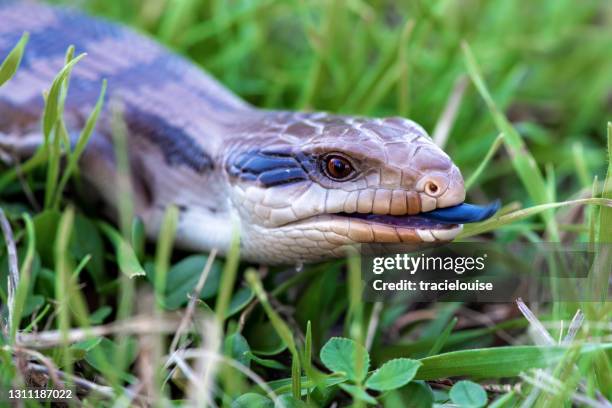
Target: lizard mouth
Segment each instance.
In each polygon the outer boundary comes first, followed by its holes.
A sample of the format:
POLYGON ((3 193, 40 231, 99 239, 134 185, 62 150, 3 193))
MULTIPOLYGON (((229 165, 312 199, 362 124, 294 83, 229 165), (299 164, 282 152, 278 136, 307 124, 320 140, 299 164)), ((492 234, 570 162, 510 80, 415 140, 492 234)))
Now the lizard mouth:
POLYGON ((464 203, 449 207, 436 209, 428 212, 424 212, 413 215, 383 215, 368 213, 350 213, 340 212, 332 215, 349 220, 352 238, 359 242, 422 242, 449 241, 455 238, 462 230, 463 224, 483 221, 493 216, 500 208, 499 200, 490 204, 482 206, 464 203))
POLYGON ((490 204, 482 206, 465 203, 449 207, 441 208, 427 212, 424 212, 413 215, 382 215, 367 213, 338 213, 337 215, 365 220, 370 222, 401 227, 423 228, 436 229, 448 229, 460 224, 479 222, 487 219, 491 217, 499 210, 500 206, 499 200, 490 204))

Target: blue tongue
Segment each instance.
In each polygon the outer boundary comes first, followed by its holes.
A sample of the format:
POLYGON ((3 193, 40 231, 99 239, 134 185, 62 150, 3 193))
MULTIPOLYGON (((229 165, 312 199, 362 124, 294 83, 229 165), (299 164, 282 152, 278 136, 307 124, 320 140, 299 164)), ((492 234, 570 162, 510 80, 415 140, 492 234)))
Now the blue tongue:
POLYGON ((491 217, 498 211, 501 205, 499 199, 494 202, 483 206, 464 203, 455 206, 437 209, 432 211, 420 213, 418 216, 443 223, 462 224, 482 221, 491 217))

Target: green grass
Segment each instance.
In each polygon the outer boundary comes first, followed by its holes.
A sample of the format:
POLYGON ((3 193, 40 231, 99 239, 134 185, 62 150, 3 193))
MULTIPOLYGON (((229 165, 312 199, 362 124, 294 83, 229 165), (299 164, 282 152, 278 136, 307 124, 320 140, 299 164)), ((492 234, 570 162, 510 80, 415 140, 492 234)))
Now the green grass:
MULTIPOLYGON (((483 386, 493 407, 597 406, 612 398, 611 307, 607 291, 612 253, 598 252, 591 286, 600 293, 600 302, 554 302, 538 306, 535 321, 515 315, 516 305, 503 305, 508 317, 487 325, 464 326, 470 314, 486 313, 482 306, 465 304, 379 305, 362 302, 358 258, 307 266, 284 281, 287 271, 240 263, 238 244, 224 259, 171 250, 177 213, 169 208, 158 241, 145 247, 141 223, 134 219, 128 193, 116 227, 66 193, 78 179, 77 163, 102 106, 96 104, 74 150, 67 149, 62 113, 71 69, 82 58, 67 50, 66 65, 49 89, 42 127, 47 144, 20 168, 6 168, 0 175, 0 201, 13 229, 17 259, 1 246, 0 305, 11 301, 11 314, 4 306, 0 339, 0 390, 20 386, 27 380, 14 362, 52 366, 68 385, 90 390, 86 400, 90 406, 124 404, 147 395, 161 401, 211 401, 220 406, 331 406, 366 406, 374 401, 393 407, 409 402, 425 407, 449 403, 482 405, 483 386), (578 308, 585 318, 571 342, 536 348, 525 329, 550 333, 544 338, 562 338, 578 308), (20 271, 20 283, 7 287, 9 258, 20 271), (38 212, 23 191, 25 184, 43 204, 38 212), (401 379, 393 372, 396 365, 416 372, 401 379), (188 295, 201 275, 204 280, 201 292, 188 295), (191 307, 194 324, 179 324, 191 307), (420 314, 427 316, 402 325, 397 322, 420 314), (363 375, 361 362, 367 355, 370 372, 363 375), (67 150, 65 167, 60 166, 60 151, 67 150), (170 356, 171 343, 179 349, 170 356)), ((112 1, 87 1, 87 11, 137 27, 200 64, 241 96, 262 108, 321 109, 350 114, 408 116, 433 132, 455 91, 460 102, 444 147, 465 174, 469 200, 483 202, 500 197, 505 205, 498 217, 465 228, 461 240, 475 237, 505 243, 521 241, 612 242, 612 76, 612 5, 596 1, 486 2, 329 0, 325 1, 269 0, 250 1, 150 0, 112 1), (457 91, 461 78, 470 79, 464 93, 457 91), (569 217, 567 211, 578 206, 582 217, 569 217)), ((113 123, 120 174, 129 172, 123 147, 125 128, 118 114, 113 123)), ((0 86, 17 70, 26 36, 0 68, 0 86)), ((121 192, 130 191, 122 176, 121 192)))

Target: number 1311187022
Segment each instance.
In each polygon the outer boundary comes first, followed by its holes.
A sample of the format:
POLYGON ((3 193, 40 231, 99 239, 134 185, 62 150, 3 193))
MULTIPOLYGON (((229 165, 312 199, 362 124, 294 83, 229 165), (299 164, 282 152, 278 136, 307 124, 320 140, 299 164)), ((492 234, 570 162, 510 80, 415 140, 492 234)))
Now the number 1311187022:
POLYGON ((58 389, 36 388, 26 388, 22 389, 9 389, 6 395, 0 396, 9 400, 28 399, 32 399, 42 401, 51 401, 58 402, 71 400, 73 397, 73 390, 69 389, 58 389))

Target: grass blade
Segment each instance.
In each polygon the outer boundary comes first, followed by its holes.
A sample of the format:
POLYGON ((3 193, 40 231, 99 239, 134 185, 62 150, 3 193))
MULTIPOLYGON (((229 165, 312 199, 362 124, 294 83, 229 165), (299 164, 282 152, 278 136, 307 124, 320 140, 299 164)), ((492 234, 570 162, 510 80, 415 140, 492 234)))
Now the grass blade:
POLYGON ((267 295, 257 274, 257 271, 253 269, 249 269, 246 273, 246 279, 249 284, 256 295, 276 331, 288 347, 292 354, 297 354, 298 350, 294 340, 291 330, 273 308, 270 303, 267 295))
POLYGON ((68 163, 60 180, 57 188, 55 192, 55 198, 53 204, 53 208, 57 208, 63 191, 70 177, 74 171, 76 171, 79 159, 84 151, 87 144, 92 135, 104 102, 107 84, 106 80, 104 80, 102 86, 99 97, 95 106, 87 119, 85 125, 80 134, 74 150, 69 156, 68 163))
MULTIPOLYGON (((602 198, 612 200, 612 122, 609 122, 607 126, 607 160, 608 164, 606 177, 603 183, 603 187, 602 198)), ((598 241, 601 242, 612 243, 612 208, 608 208, 602 207, 600 210, 599 233, 598 241)))
MULTIPOLYGON (((8 332, 11 333, 16 333, 16 329, 12 325, 13 321, 16 293, 19 286, 20 275, 19 272, 17 249, 12 228, 8 219, 6 216, 4 211, 0 207, 0 229, 2 233, 4 242, 6 246, 6 254, 8 266, 7 281, 7 289, 8 295, 7 297, 3 296, 1 297, 6 299, 8 314, 7 322, 10 326, 8 332)), ((6 333, 4 322, 0 320, 0 325, 2 328, 2 332, 6 333)))
POLYGON ((217 320, 220 324, 226 319, 226 312, 230 303, 239 263, 240 251, 240 239, 236 230, 234 230, 230 249, 226 257, 226 261, 224 266, 221 283, 219 289, 219 295, 218 295, 215 307, 215 313, 217 320))
POLYGON ((43 148, 49 152, 44 205, 46 210, 52 206, 57 189, 60 169, 62 140, 67 141, 69 138, 63 118, 64 105, 65 101, 67 83, 72 69, 77 62, 86 55, 82 54, 75 58, 71 59, 74 48, 70 47, 67 52, 67 63, 55 78, 45 100, 45 105, 43 113, 43 129, 44 143, 43 148))
POLYGON ((503 135, 498 135, 492 144, 484 158, 480 163, 476 170, 472 173, 465 183, 465 187, 466 191, 469 191, 479 177, 484 171, 489 164, 491 160, 498 150, 503 143, 504 139, 503 135))
MULTIPOLYGON (((593 269, 593 277, 594 289, 599 292, 599 299, 603 302, 607 301, 609 293, 610 265, 612 265, 612 252, 611 245, 606 245, 597 253, 593 269)), ((612 207, 600 207, 597 242, 612 244, 612 207)), ((612 200, 612 123, 609 122, 607 127, 608 149, 607 161, 608 161, 607 173, 603 183, 602 199, 612 200)))
POLYGON ((123 238, 121 234, 115 230, 112 226, 101 221, 99 224, 100 229, 108 238, 115 248, 117 260, 120 270, 130 278, 133 278, 137 276, 147 276, 139 261, 133 249, 127 240, 123 238))
POLYGON ((167 276, 170 265, 170 261, 179 215, 179 211, 176 206, 172 205, 166 209, 158 239, 155 256, 155 275, 154 280, 156 304, 159 310, 164 309, 164 299, 166 286, 167 276))
POLYGON ((258 298, 275 330, 291 352, 292 356, 292 390, 294 398, 300 399, 301 394, 301 371, 299 353, 290 328, 277 313, 269 303, 268 296, 264 290, 256 271, 251 269, 246 272, 246 277, 247 281, 258 298))
POLYGON ((575 142, 572 147, 572 153, 577 174, 581 184, 584 188, 590 186, 592 177, 585 159, 585 152, 583 144, 580 142, 575 142))
POLYGON ((60 105, 60 96, 63 84, 73 68, 75 64, 79 62, 86 54, 80 54, 65 65, 55 78, 47 95, 46 99, 45 108, 43 114, 43 133, 45 137, 45 144, 49 142, 49 138, 59 118, 62 109, 60 105))
POLYGON ((429 352, 428 355, 429 356, 437 355, 443 348, 451 333, 458 321, 458 317, 453 317, 444 330, 436 340, 429 352))
POLYGON ((32 219, 27 213, 22 215, 26 227, 27 245, 26 254, 20 268, 20 278, 18 286, 16 290, 12 317, 11 315, 12 322, 11 327, 10 339, 15 342, 17 332, 21 321, 24 308, 31 281, 31 270, 35 252, 36 238, 32 219))
POLYGON ((55 298, 57 303, 58 325, 61 335, 62 341, 65 346, 62 355, 63 359, 62 363, 66 371, 71 375, 73 371, 73 360, 71 356, 71 351, 68 340, 68 332, 70 328, 70 309, 69 307, 71 266, 68 257, 68 247, 74 223, 74 208, 69 208, 62 214, 57 231, 56 241, 54 247, 54 253, 56 262, 55 269, 55 298))
POLYGON ((362 299, 363 285, 361 278, 361 258, 353 253, 348 256, 348 268, 347 283, 349 303, 345 324, 347 330, 350 338, 351 338, 361 345, 365 344, 365 332, 363 326, 363 303, 362 299))
POLYGON ((54 137, 51 139, 49 144, 43 145, 49 154, 48 157, 45 190, 44 209, 50 209, 57 186, 57 181, 59 176, 61 163, 61 140, 63 136, 62 133, 65 132, 65 128, 61 124, 61 120, 56 122, 53 130, 54 137))
POLYGON ((1 86, 13 77, 13 76, 18 69, 22 59, 24 53, 25 47, 29 39, 29 33, 25 32, 22 36, 14 48, 10 52, 4 60, 0 66, 0 86, 1 86))
MULTIPOLYGON (((507 346, 502 347, 456 351, 429 357, 419 360, 423 364, 417 373, 415 378, 419 380, 430 380, 449 377, 464 376, 475 378, 491 378, 514 377, 527 370, 547 367, 557 363, 563 359, 569 348, 564 346, 547 347, 529 346, 507 346)), ((600 351, 612 349, 612 342, 603 344, 590 344, 582 347, 580 354, 584 355, 600 351)))
POLYGON ((511 213, 491 218, 481 223, 466 225, 459 237, 461 239, 493 230, 503 226, 549 210, 561 207, 575 205, 596 205, 608 207, 612 207, 612 199, 594 198, 586 198, 566 201, 557 203, 542 204, 525 209, 515 211, 511 213))
MULTIPOLYGON (((465 41, 462 46, 469 75, 488 107, 493 117, 494 122, 504 138, 504 142, 511 158, 512 165, 531 198, 537 204, 543 204, 550 201, 547 193, 546 183, 543 175, 537 165, 536 161, 528 150, 521 136, 499 109, 492 97, 484 81, 482 73, 469 45, 465 41)), ((558 230, 551 213, 544 213, 545 220, 554 240, 558 241, 558 230)))

